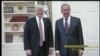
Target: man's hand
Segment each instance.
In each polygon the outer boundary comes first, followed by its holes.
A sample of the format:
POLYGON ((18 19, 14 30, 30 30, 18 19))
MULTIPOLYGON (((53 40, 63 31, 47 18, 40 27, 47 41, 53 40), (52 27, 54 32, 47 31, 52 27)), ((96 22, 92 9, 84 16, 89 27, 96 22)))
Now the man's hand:
POLYGON ((49 48, 49 55, 52 55, 53 53, 53 48, 49 48))
POLYGON ((56 53, 56 56, 60 56, 60 53, 56 53))
POLYGON ((33 55, 32 54, 31 49, 27 49, 29 50, 26 50, 26 54, 29 56, 33 55))

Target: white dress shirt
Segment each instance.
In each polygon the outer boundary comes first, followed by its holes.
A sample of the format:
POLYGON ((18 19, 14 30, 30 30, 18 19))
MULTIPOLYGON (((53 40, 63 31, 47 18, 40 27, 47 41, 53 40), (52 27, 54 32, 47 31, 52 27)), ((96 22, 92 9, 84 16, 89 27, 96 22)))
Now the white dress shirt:
MULTIPOLYGON (((43 16, 41 19, 42 27, 43 37, 43 41, 45 41, 45 31, 44 28, 45 30, 44 25, 43 16)), ((39 18, 40 17, 36 16, 36 20, 39 28, 39 18)), ((51 49, 53 49, 53 47, 48 47, 51 49)))
MULTIPOLYGON (((45 35, 44 32, 45 34, 44 26, 44 22, 42 17, 41 19, 42 27, 43 37, 43 41, 45 41, 45 35)), ((40 17, 36 16, 36 19, 38 26, 39 29, 39 18, 40 17)))
MULTIPOLYGON (((68 25, 69 28, 70 26, 70 20, 71 16, 70 15, 67 19, 68 25)), ((63 22, 65 28, 65 17, 63 17, 63 22)))

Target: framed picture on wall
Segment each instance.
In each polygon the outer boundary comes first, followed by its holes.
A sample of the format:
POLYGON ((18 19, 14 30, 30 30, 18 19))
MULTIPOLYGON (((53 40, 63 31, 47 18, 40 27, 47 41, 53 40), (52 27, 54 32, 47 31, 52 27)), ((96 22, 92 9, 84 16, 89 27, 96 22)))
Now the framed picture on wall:
POLYGON ((4 13, 13 13, 14 11, 13 7, 4 7, 4 13))
POLYGON ((30 13, 32 12, 33 14, 34 10, 34 7, 27 7, 27 12, 30 13))
POLYGON ((13 35, 12 34, 8 34, 8 32, 5 36, 5 42, 8 43, 12 43, 13 37, 13 35))
POLYGON ((44 1, 38 1, 37 4, 42 5, 46 4, 45 3, 44 1))

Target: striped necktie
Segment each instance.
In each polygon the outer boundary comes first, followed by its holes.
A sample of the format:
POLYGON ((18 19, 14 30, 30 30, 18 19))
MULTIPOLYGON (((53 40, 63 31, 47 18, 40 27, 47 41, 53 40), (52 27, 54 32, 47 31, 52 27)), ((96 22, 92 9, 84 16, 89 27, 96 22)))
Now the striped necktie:
POLYGON ((42 26, 41 18, 39 18, 39 27, 40 39, 40 46, 44 45, 43 44, 43 32, 42 29, 43 31, 42 26))

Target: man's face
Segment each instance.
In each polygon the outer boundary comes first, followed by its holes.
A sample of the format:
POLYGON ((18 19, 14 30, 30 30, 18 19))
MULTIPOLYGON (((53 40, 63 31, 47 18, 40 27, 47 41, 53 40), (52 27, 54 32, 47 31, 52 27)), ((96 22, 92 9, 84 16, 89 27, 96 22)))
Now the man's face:
POLYGON ((68 18, 70 14, 70 10, 71 11, 69 6, 68 5, 64 5, 61 10, 62 13, 65 18, 68 18))
POLYGON ((42 16, 43 18, 43 12, 44 12, 43 8, 37 8, 36 11, 36 15, 41 18, 42 16))

